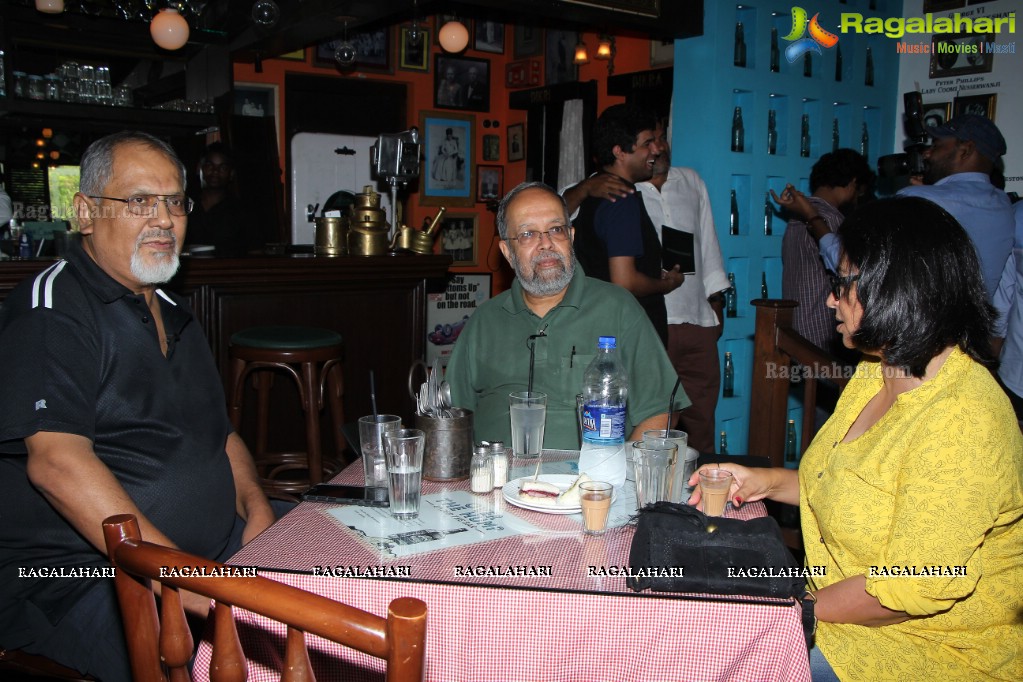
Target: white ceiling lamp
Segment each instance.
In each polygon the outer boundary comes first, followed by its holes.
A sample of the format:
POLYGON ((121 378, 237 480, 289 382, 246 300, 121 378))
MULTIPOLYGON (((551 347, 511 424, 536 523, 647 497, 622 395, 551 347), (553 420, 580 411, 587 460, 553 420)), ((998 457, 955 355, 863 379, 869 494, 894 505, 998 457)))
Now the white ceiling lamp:
POLYGON ((456 20, 452 20, 443 25, 439 30, 438 39, 441 46, 446 52, 453 53, 459 53, 466 49, 469 41, 469 34, 467 29, 464 24, 456 20))
POLYGON ((44 13, 57 14, 64 12, 64 0, 35 0, 35 6, 37 10, 44 13))
POLYGON ((153 19, 150 26, 150 33, 155 43, 160 47, 167 50, 177 50, 184 46, 188 41, 190 30, 187 22, 175 8, 169 7, 161 10, 153 19))

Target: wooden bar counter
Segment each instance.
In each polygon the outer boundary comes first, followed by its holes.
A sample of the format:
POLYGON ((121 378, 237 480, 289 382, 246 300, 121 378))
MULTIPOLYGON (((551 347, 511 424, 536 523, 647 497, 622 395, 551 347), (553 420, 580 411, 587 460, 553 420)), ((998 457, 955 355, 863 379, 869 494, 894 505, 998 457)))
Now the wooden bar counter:
MULTIPOLYGON (((414 415, 414 405, 407 392, 407 377, 411 363, 424 355, 426 294, 444 289, 451 258, 445 255, 403 255, 360 257, 316 257, 309 255, 257 256, 233 259, 182 257, 179 273, 166 288, 187 297, 208 340, 226 388, 229 380, 228 345, 231 334, 246 327, 272 325, 318 326, 335 330, 343 336, 345 344, 345 406, 347 422, 371 413, 369 370, 374 371, 378 412, 397 414, 408 420, 414 415)), ((297 395, 283 376, 275 384, 270 431, 270 448, 278 447, 278 438, 301 442, 302 417, 297 407, 297 395)), ((53 260, 0 261, 0 302, 16 284, 52 264, 53 260)), ((254 442, 249 419, 256 411, 248 408, 242 434, 250 444, 254 442)))

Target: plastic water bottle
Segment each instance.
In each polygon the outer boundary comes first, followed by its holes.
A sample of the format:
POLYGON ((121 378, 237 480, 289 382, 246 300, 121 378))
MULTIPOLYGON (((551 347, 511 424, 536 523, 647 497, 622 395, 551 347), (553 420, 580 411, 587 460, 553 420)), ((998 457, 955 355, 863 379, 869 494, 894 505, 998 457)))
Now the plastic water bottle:
POLYGON ((586 473, 593 479, 607 482, 620 488, 626 480, 626 456, 625 447, 626 409, 628 389, 628 375, 617 354, 615 337, 601 336, 598 340, 597 354, 584 372, 582 391, 584 402, 582 422, 582 442, 579 464, 579 472, 586 473))

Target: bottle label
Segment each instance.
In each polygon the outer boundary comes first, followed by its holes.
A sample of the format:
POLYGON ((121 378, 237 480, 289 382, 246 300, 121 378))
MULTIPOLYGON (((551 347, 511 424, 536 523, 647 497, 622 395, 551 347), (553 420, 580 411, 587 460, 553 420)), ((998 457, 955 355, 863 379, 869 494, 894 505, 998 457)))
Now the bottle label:
POLYGON ((586 405, 583 411, 583 439, 592 442, 625 442, 625 426, 626 408, 622 406, 586 405))

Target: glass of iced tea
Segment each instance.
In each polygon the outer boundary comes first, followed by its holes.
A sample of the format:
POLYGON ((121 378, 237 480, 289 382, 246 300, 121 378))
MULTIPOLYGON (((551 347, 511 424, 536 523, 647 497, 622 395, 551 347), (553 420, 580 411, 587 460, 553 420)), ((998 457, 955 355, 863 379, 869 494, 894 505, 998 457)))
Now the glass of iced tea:
POLYGON ((579 484, 580 494, 580 502, 582 510, 584 525, 584 533, 591 535, 601 535, 605 533, 607 519, 612 500, 613 487, 610 483, 595 481, 587 481, 579 484))
POLYGON ((704 513, 709 516, 722 516, 729 496, 729 492, 733 477, 732 473, 723 469, 702 469, 699 473, 699 479, 704 513))

